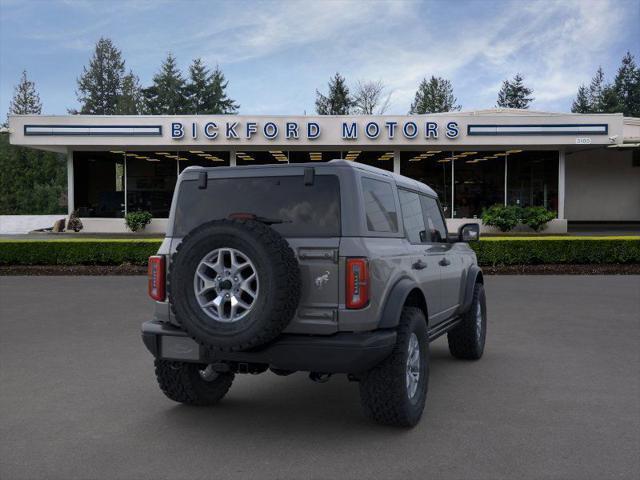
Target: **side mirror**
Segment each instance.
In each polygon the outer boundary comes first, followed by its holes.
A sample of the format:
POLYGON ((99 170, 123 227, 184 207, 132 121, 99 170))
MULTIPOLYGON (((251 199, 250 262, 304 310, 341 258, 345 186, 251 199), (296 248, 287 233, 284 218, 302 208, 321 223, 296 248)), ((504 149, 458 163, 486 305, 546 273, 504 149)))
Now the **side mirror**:
POLYGON ((479 240, 480 236, 480 229, 479 224, 473 223, 468 223, 470 224, 465 224, 460 227, 458 231, 458 240, 462 242, 468 242, 475 241, 479 240))

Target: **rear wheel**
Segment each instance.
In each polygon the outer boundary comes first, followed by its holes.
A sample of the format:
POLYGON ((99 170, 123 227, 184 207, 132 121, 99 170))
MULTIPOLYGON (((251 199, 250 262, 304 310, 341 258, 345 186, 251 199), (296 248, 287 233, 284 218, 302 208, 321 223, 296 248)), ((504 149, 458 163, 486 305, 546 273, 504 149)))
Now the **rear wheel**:
POLYGON ((155 364, 156 375, 160 388, 167 397, 179 403, 204 406, 214 404, 221 400, 227 393, 234 379, 234 373, 220 373, 213 371, 211 366, 182 362, 175 362, 156 359, 155 364))
POLYGON ((453 329, 447 334, 450 353, 456 358, 470 360, 477 360, 481 358, 483 354, 486 336, 486 326, 487 322, 486 303, 484 288, 481 283, 475 283, 471 307, 463 316, 462 321, 453 329))
POLYGON ((408 427, 416 426, 424 409, 428 387, 429 367, 429 350, 426 319, 422 310, 414 307, 405 307, 402 311, 398 332, 397 342, 391 355, 363 376, 360 381, 361 404, 367 416, 379 423, 395 426, 408 427))

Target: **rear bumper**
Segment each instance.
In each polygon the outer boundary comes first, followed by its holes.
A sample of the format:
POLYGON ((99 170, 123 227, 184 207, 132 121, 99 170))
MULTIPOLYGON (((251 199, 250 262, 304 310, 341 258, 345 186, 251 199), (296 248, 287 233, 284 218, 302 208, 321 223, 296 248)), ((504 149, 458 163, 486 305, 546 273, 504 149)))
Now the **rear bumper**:
POLYGON ((284 334, 269 344, 249 351, 227 353, 213 352, 194 341, 185 331, 167 323, 149 321, 142 324, 142 339, 149 351, 157 358, 186 362, 203 363, 229 362, 268 365, 273 368, 296 371, 309 371, 325 373, 362 373, 376 365, 390 354, 396 342, 396 330, 381 330, 363 333, 340 333, 329 336, 319 336, 284 334))

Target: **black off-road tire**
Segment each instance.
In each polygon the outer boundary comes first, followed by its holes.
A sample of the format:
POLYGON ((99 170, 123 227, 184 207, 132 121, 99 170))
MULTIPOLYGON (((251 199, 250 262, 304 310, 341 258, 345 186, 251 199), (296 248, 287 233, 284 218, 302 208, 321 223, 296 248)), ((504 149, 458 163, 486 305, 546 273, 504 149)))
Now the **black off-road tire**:
POLYGON ((218 373, 214 379, 208 381, 203 378, 199 371, 206 369, 206 365, 182 362, 177 362, 155 359, 155 371, 158 384, 165 395, 171 400, 188 405, 205 406, 216 404, 223 398, 231 387, 235 375, 231 373, 218 373))
POLYGON ((196 341, 214 351, 235 351, 244 350, 267 343, 279 335, 287 326, 295 314, 301 296, 301 285, 299 265, 292 249, 281 235, 265 224, 250 220, 217 220, 202 225, 191 232, 183 239, 172 258, 168 287, 172 308, 180 324, 196 341), (199 263, 210 251, 225 247, 238 249, 249 257, 256 267, 260 285, 260 289, 252 310, 243 318, 234 322, 218 322, 209 317, 199 306, 194 290, 194 274, 199 263))
POLYGON ((475 283, 474 288, 472 302, 469 311, 464 314, 462 321, 447 334, 449 349, 451 354, 456 358, 468 360, 479 360, 483 355, 486 336, 487 321, 486 300, 483 283, 475 283), (478 319, 478 308, 480 308, 481 315, 481 319, 478 319))
POLYGON ((427 323, 423 311, 415 307, 405 307, 402 311, 398 329, 397 342, 391 355, 364 375, 360 380, 360 396, 363 409, 368 417, 379 423, 393 426, 406 427, 413 427, 418 423, 424 410, 428 388, 429 366, 429 346, 427 334, 427 323), (417 389, 413 398, 409 398, 407 383, 407 362, 409 341, 412 333, 416 334, 420 351, 420 375, 417 389))

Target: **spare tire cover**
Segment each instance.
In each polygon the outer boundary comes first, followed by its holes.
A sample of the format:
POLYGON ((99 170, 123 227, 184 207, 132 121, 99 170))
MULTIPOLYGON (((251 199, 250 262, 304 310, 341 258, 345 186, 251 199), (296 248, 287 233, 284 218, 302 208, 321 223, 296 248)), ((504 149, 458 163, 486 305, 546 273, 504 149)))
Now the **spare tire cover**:
POLYGON ((252 220, 217 220, 202 225, 186 235, 172 258, 169 276, 169 296, 173 311, 183 328, 198 342, 208 347, 222 351, 238 351, 264 344, 272 340, 284 330, 295 314, 300 298, 300 269, 294 253, 285 239, 268 225, 252 220))

